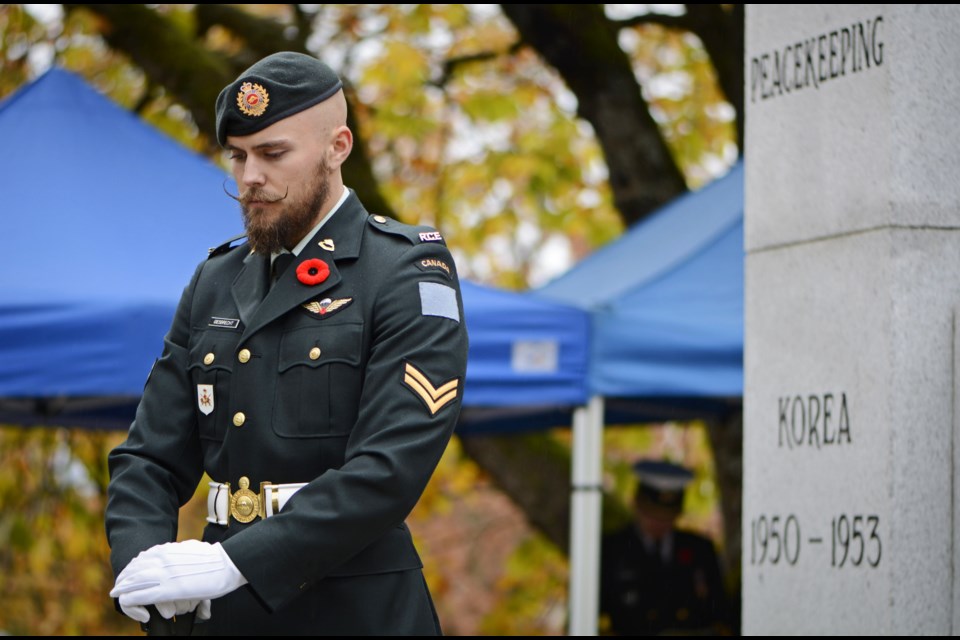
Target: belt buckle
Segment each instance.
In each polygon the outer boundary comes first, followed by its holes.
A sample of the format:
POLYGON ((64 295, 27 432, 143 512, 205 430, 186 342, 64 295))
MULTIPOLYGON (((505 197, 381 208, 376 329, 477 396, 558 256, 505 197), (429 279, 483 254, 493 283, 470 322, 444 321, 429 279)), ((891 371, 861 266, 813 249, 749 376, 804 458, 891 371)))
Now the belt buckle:
POLYGON ((260 496, 249 489, 250 480, 245 476, 240 478, 239 483, 239 490, 230 494, 230 515, 236 520, 241 523, 248 523, 254 520, 258 517, 264 518, 264 508, 263 501, 260 496))

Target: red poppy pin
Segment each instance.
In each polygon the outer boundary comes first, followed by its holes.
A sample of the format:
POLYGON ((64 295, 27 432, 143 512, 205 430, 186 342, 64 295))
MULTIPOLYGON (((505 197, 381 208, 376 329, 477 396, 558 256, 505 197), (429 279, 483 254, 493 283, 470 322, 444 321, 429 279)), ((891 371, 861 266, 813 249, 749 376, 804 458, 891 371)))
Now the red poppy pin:
POLYGON ((297 278, 302 284, 311 286, 319 284, 326 280, 330 272, 329 266, 323 260, 317 259, 311 259, 301 262, 298 266, 296 272, 297 278))

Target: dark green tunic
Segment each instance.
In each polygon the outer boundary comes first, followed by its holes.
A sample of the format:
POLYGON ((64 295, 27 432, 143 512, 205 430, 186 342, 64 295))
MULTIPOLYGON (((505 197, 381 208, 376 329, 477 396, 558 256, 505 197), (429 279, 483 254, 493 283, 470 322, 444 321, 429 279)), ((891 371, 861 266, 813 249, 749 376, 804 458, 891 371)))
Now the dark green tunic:
POLYGON ((251 253, 247 245, 220 248, 201 264, 184 292, 161 356, 152 370, 127 439, 109 457, 111 477, 106 523, 116 573, 142 550, 177 538, 178 509, 192 497, 203 473, 236 489, 244 476, 255 492, 261 483, 307 483, 276 516, 246 524, 207 525, 203 540, 220 542, 250 584, 213 603, 212 619, 196 630, 227 634, 428 634, 440 631, 421 573, 422 566, 404 521, 420 496, 450 438, 460 410, 467 355, 467 336, 456 270, 448 249, 435 231, 369 215, 352 193, 271 289, 268 282, 269 258, 251 253), (324 261, 331 272, 322 283, 310 285, 298 280, 297 267, 312 258, 324 261))

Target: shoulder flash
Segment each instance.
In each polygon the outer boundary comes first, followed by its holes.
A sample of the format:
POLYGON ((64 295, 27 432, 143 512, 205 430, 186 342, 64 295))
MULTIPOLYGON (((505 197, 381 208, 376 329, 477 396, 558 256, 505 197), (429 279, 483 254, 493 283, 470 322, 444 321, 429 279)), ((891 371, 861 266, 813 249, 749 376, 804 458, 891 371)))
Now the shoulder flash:
POLYGON ((445 242, 440 232, 431 227, 419 225, 410 225, 399 222, 391 218, 380 215, 370 215, 368 218, 368 224, 380 231, 391 234, 405 237, 414 244, 418 244, 426 242, 437 243, 445 246, 445 242))
POLYGON ((233 237, 216 247, 211 247, 208 251, 208 259, 226 252, 232 248, 232 244, 237 241, 246 237, 246 232, 233 237))

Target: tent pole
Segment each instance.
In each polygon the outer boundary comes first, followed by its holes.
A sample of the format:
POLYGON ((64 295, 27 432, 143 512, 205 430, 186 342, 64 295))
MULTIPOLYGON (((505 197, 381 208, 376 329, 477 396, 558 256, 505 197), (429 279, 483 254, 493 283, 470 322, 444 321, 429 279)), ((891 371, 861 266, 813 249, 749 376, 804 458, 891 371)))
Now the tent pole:
POLYGON ((573 436, 570 537, 569 618, 569 635, 597 635, 599 596, 599 571, 601 520, 603 443, 602 438, 604 406, 602 396, 592 396, 586 406, 576 409, 573 416, 573 436))

